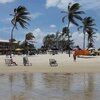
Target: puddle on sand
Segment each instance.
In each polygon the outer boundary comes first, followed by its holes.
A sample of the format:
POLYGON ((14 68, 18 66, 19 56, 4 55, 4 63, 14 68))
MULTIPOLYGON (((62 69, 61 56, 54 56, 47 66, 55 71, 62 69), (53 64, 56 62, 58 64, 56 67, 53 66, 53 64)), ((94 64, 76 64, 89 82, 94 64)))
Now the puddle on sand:
POLYGON ((100 100, 100 73, 75 73, 71 74, 63 73, 33 73, 25 73, 23 74, 0 74, 0 100, 100 100))

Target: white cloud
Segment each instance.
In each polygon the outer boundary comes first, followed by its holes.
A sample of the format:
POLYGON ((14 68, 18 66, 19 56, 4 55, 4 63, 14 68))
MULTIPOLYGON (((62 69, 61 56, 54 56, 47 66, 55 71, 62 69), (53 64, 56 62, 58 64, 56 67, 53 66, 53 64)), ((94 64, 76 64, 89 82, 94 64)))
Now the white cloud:
MULTIPOLYGON (((83 33, 74 32, 72 36, 73 41, 74 39, 75 45, 79 45, 82 49, 83 45, 83 33)), ((97 37, 95 39, 95 43, 94 44, 96 48, 100 48, 100 33, 96 33, 95 37, 96 35, 97 37)), ((87 37, 86 39, 86 47, 87 45, 87 37)))
POLYGON ((3 4, 11 2, 14 2, 16 0, 0 0, 0 3, 3 4))
POLYGON ((46 34, 45 35, 45 31, 44 33, 40 28, 35 28, 37 29, 33 30, 33 32, 32 32, 35 37, 35 40, 37 47, 40 47, 42 44, 43 39, 46 34))
POLYGON ((63 9, 67 9, 68 4, 71 2, 73 3, 75 1, 71 0, 59 0, 59 2, 57 6, 58 8, 63 9))
POLYGON ((81 4, 83 9, 88 10, 95 10, 100 9, 100 0, 79 0, 77 1, 81 4))
POLYGON ((96 33, 95 37, 96 35, 96 41, 100 41, 100 33, 96 33))
POLYGON ((56 25, 52 25, 54 24, 50 25, 51 28, 56 28, 56 25))
POLYGON ((57 5, 59 1, 60 0, 47 0, 46 2, 46 6, 47 8, 52 7, 58 6, 57 5))
POLYGON ((45 32, 40 29, 41 28, 37 28, 32 31, 32 32, 35 37, 35 39, 36 45, 35 43, 36 47, 41 47, 39 46, 43 45, 43 38, 48 34, 56 34, 53 32, 45 32))
POLYGON ((75 27, 75 25, 71 23, 70 24, 69 28, 70 26, 70 28, 75 27))
POLYGON ((74 40, 75 44, 75 45, 79 45, 81 48, 83 44, 83 34, 82 33, 74 32, 72 35, 72 39, 74 40))
POLYGON ((94 36, 96 36, 95 40, 95 44, 97 48, 100 48, 100 33, 96 33, 96 35, 94 36))
POLYGON ((7 40, 0 38, 0 42, 9 42, 9 40, 7 40))
POLYGON ((47 0, 46 2, 46 6, 47 8, 52 7, 57 7, 61 9, 66 9, 66 8, 70 1, 71 2, 75 2, 72 0, 47 0))
POLYGON ((37 18, 42 15, 41 13, 37 12, 36 13, 30 14, 30 16, 33 20, 37 18))
POLYGON ((46 0, 46 6, 47 8, 52 7, 56 7, 60 9, 65 9, 66 11, 66 8, 70 2, 72 3, 75 2, 81 3, 79 4, 83 6, 81 7, 86 10, 91 10, 89 9, 94 10, 100 9, 100 0, 46 0))

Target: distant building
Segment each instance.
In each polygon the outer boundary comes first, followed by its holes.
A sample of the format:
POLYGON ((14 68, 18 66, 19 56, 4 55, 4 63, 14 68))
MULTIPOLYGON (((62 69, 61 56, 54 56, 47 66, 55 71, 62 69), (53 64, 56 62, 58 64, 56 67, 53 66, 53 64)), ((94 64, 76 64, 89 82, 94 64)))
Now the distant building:
MULTIPOLYGON (((9 54, 10 52, 10 44, 9 40, 0 40, 0 54, 9 54)), ((15 44, 17 43, 12 43, 15 44)))

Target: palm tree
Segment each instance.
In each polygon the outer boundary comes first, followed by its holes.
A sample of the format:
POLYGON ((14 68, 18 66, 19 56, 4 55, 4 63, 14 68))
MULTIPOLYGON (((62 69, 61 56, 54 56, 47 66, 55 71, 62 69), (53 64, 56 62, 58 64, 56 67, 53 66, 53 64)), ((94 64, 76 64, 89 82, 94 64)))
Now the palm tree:
POLYGON ((86 33, 89 35, 91 35, 91 31, 93 33, 94 30, 97 30, 92 26, 95 26, 94 19, 91 18, 93 17, 85 17, 82 22, 83 24, 83 26, 79 26, 78 29, 79 30, 81 28, 83 28, 83 32, 84 36, 83 41, 83 49, 85 49, 85 41, 86 33))
POLYGON ((32 39, 36 37, 33 35, 34 34, 30 32, 26 34, 25 39, 26 40, 34 40, 32 39))
POLYGON ((24 40, 25 46, 25 51, 27 55, 28 49, 28 47, 31 45, 29 44, 33 44, 34 40, 33 42, 33 38, 35 38, 35 35, 34 37, 33 33, 30 32, 26 34, 25 37, 25 42, 24 40))
MULTIPOLYGON (((70 38, 69 34, 70 32, 68 27, 63 27, 61 36, 62 40, 62 44, 63 44, 63 38, 65 41, 67 37, 67 42, 66 45, 67 43, 66 48, 67 46, 69 51, 70 47, 70 38)), ((64 45, 62 45, 62 46, 63 46, 64 45)))
MULTIPOLYGON (((66 17, 68 20, 68 30, 71 22, 72 23, 77 26, 79 26, 75 19, 77 19, 81 21, 82 21, 82 16, 81 18, 80 14, 84 14, 84 12, 79 10, 81 6, 80 5, 79 3, 74 3, 72 6, 71 3, 69 3, 68 8, 68 13, 67 11, 63 11, 61 12, 66 14, 65 15, 62 19, 62 21, 63 23, 66 17)), ((70 48, 69 50, 69 58, 70 56, 70 48)), ((69 40, 69 33, 68 35, 68 42, 69 40)), ((69 45, 70 47, 70 44, 69 45)))
POLYGON ((95 37, 96 32, 94 32, 90 31, 89 33, 88 31, 88 48, 93 47, 95 46, 93 45, 96 35, 95 37))
POLYGON ((55 34, 55 38, 54 38, 57 50, 58 48, 59 50, 59 46, 60 36, 61 32, 57 31, 55 34))
POLYGON ((64 38, 66 42, 66 46, 65 44, 66 50, 72 49, 71 48, 73 47, 74 41, 70 38, 72 38, 72 34, 71 34, 69 29, 67 28, 69 27, 64 27, 62 30, 62 35, 64 38))
MULTIPOLYGON (((11 22, 13 26, 12 30, 11 31, 11 40, 13 39, 13 34, 15 27, 17 30, 17 24, 19 24, 22 28, 26 28, 26 24, 27 26, 29 19, 30 21, 30 19, 29 15, 28 17, 29 13, 26 8, 27 7, 22 6, 18 6, 18 7, 14 9, 14 13, 9 15, 13 16, 13 20, 12 18, 11 22)), ((11 50, 12 48, 12 41, 11 42, 10 40, 11 46, 11 50)), ((10 56, 12 59, 11 53, 10 56)), ((12 51, 10 53, 13 51, 9 50, 12 51)))

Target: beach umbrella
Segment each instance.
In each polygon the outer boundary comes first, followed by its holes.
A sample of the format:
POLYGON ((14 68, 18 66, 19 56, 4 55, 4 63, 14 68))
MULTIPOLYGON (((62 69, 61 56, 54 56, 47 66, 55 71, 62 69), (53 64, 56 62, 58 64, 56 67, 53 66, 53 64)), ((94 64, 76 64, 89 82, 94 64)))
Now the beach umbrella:
POLYGON ((14 50, 19 51, 23 50, 24 49, 18 48, 14 50))

